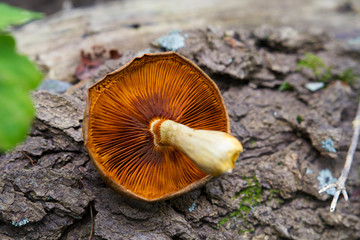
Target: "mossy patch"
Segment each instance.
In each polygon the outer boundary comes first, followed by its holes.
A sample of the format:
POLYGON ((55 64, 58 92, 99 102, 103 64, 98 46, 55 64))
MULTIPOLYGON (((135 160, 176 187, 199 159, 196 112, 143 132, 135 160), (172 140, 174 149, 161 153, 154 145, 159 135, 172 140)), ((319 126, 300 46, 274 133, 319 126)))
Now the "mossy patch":
POLYGON ((266 189, 262 188, 256 176, 251 177, 247 177, 243 176, 243 179, 247 181, 248 187, 240 191, 233 199, 240 199, 239 208, 231 213, 228 217, 221 219, 218 224, 218 228, 230 221, 234 219, 242 221, 239 231, 239 235, 247 232, 250 233, 254 232, 254 226, 249 222, 248 218, 250 213, 254 207, 264 202, 265 201, 269 201, 273 199, 279 203, 284 203, 279 197, 280 190, 274 189, 266 189))
POLYGON ((269 194, 270 192, 269 199, 269 200, 273 199, 281 201, 281 200, 277 198, 280 192, 280 190, 274 189, 269 189, 269 194))
POLYGON ((294 89, 294 88, 291 84, 287 82, 283 82, 280 86, 278 90, 281 91, 293 91, 294 89))
POLYGON ((355 79, 359 76, 358 75, 354 73, 352 68, 349 68, 345 70, 340 72, 337 76, 340 80, 349 84, 350 84, 350 85, 355 83, 355 79))
POLYGON ((305 69, 310 69, 313 73, 317 81, 325 82, 328 83, 333 80, 340 80, 350 85, 354 84, 355 80, 358 76, 354 73, 352 68, 348 68, 342 71, 337 74, 334 74, 332 70, 332 66, 329 66, 324 63, 323 59, 311 53, 306 53, 303 59, 300 60, 297 64, 297 68, 298 70, 305 69))
POLYGON ((296 120, 298 124, 301 124, 302 120, 303 122, 303 117, 301 115, 297 115, 296 120))
POLYGON ((250 143, 250 148, 252 149, 256 147, 257 141, 254 139, 252 139, 250 143))
POLYGON ((248 187, 239 192, 235 197, 235 199, 240 197, 239 208, 231 213, 229 217, 221 219, 218 224, 219 228, 221 226, 230 220, 234 218, 241 219, 244 225, 239 229, 239 233, 251 232, 255 231, 250 225, 247 218, 253 207, 261 203, 263 198, 263 190, 256 176, 248 178, 244 177, 248 184, 248 187))
POLYGON ((326 65, 323 60, 319 57, 315 55, 310 53, 306 53, 303 59, 300 60, 297 64, 297 68, 298 70, 305 69, 311 69, 315 77, 318 81, 322 81, 324 82, 328 80, 332 77, 331 70, 332 72, 332 67, 326 65))

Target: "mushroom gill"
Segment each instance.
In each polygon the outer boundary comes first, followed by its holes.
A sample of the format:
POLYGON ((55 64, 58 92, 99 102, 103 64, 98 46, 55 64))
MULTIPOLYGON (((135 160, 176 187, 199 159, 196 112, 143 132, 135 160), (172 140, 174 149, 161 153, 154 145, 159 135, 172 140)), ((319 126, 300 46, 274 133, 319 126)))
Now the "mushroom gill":
POLYGON ((84 137, 86 146, 95 165, 105 180, 113 187, 131 197, 150 201, 168 198, 186 189, 193 188, 197 184, 210 176, 202 171, 183 153, 171 146, 158 146, 150 129, 151 123, 157 120, 171 120, 194 129, 213 130, 224 132, 229 132, 228 116, 219 91, 215 84, 210 78, 191 62, 175 53, 147 54, 140 58, 136 58, 127 65, 108 75, 89 89, 88 104, 84 120, 84 137))

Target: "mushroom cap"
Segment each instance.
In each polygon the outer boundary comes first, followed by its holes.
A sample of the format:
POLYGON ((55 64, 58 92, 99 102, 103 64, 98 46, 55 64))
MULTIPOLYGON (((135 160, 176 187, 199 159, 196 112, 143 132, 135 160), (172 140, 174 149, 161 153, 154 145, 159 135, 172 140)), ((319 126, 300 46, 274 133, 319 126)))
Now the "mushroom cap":
POLYGON ((194 63, 174 52, 164 52, 166 53, 145 54, 141 57, 135 58, 129 63, 109 74, 89 88, 83 123, 84 142, 93 163, 105 182, 118 192, 132 198, 148 201, 155 201, 168 199, 182 194, 200 186, 209 180, 211 176, 199 170, 188 157, 171 146, 159 147, 154 144, 154 138, 150 130, 150 125, 152 121, 161 119, 174 121, 195 129, 214 130, 229 133, 230 129, 228 115, 219 90, 214 82, 198 67, 194 63))

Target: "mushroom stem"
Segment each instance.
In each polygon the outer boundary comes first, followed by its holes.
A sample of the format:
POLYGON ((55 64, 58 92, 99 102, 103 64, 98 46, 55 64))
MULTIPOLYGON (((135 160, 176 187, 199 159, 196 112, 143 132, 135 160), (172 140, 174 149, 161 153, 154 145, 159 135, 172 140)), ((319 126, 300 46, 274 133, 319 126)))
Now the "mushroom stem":
POLYGON ((231 172, 235 165, 235 162, 238 157, 239 153, 243 151, 243 148, 240 142, 234 137, 224 132, 208 130, 196 130, 171 120, 156 120, 151 123, 150 129, 154 136, 155 145, 160 147, 165 146, 171 146, 182 152, 192 160, 198 168, 205 172, 214 176, 217 176, 226 172, 231 172))

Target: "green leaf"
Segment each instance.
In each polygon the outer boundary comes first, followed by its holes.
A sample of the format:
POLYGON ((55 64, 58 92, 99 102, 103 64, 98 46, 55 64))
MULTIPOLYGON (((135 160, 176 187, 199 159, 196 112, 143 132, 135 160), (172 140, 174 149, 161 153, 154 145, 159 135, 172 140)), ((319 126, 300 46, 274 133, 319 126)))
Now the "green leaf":
POLYGON ((30 90, 36 88, 40 82, 42 78, 42 74, 36 66, 36 65, 29 60, 26 56, 20 55, 16 52, 15 45, 15 41, 13 37, 9 35, 0 35, 0 84, 15 87, 15 86, 21 88, 25 90, 30 90))
POLYGON ((31 99, 29 96, 29 90, 33 89, 38 86, 42 78, 42 74, 33 62, 31 62, 26 56, 20 55, 16 52, 15 45, 15 41, 13 37, 9 35, 0 35, 0 117, 0 152, 7 151, 24 139, 31 125, 35 112, 31 99))
POLYGON ((0 30, 5 30, 5 28, 11 25, 20 25, 25 23, 31 20, 36 19, 42 18, 44 15, 40 13, 29 11, 23 9, 10 6, 4 3, 0 3, 0 30))
POLYGON ((27 57, 17 53, 16 48, 15 40, 11 35, 5 34, 6 26, 24 24, 30 20, 43 17, 44 14, 32 12, 18 8, 12 7, 4 3, 0 3, 0 104, 0 152, 6 151, 12 148, 19 142, 25 139, 35 114, 35 110, 31 99, 29 95, 29 91, 37 87, 42 78, 42 74, 36 66, 27 57))
POLYGON ((17 143, 24 140, 32 123, 33 118, 35 114, 35 110, 30 97, 28 91, 17 87, 13 87, 5 85, 0 83, 0 117, 0 153, 8 150, 15 146, 17 143))

